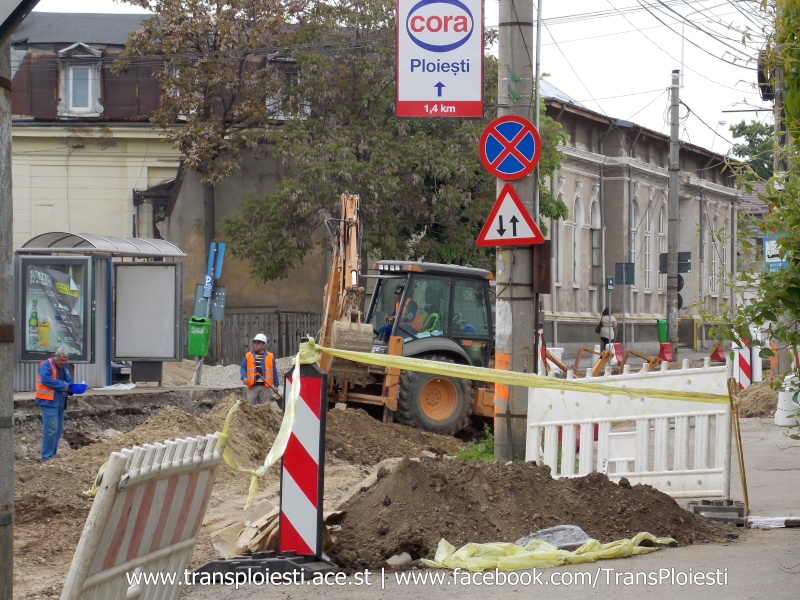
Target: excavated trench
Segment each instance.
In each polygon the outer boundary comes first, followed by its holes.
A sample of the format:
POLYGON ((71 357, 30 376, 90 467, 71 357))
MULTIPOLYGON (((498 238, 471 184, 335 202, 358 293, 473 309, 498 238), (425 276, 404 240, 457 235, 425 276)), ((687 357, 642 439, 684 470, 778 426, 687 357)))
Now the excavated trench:
MULTIPOLYGON (((65 417, 64 432, 60 446, 61 454, 110 438, 117 433, 130 431, 156 415, 162 408, 171 407, 190 414, 208 413, 221 399, 240 392, 241 388, 187 387, 176 388, 137 388, 133 390, 108 393, 89 393, 78 398, 74 396, 70 399, 65 417)), ((31 398, 14 399, 15 460, 34 460, 38 457, 41 441, 41 410, 31 398)))

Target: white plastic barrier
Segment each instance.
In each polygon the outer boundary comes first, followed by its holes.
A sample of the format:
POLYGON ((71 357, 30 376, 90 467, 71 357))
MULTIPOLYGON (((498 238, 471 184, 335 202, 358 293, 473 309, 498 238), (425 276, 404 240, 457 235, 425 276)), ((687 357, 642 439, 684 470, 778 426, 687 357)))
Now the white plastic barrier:
POLYGON ((65 582, 61 599, 173 599, 179 596, 184 569, 188 567, 222 456, 222 448, 217 446, 217 437, 210 434, 202 437, 181 439, 126 449, 111 454, 65 582), (178 578, 174 585, 140 581, 131 585, 129 576, 170 574, 175 573, 178 578))
POLYGON ((673 497, 730 497, 730 466, 731 418, 729 405, 642 397, 632 399, 624 395, 609 396, 589 391, 593 383, 619 387, 703 392, 728 395, 726 382, 731 366, 709 367, 689 369, 685 360, 683 369, 597 377, 586 380, 587 392, 567 391, 533 388, 529 391, 526 448, 526 459, 550 466, 553 477, 577 477, 596 471, 606 473, 614 482, 625 476, 631 483, 649 484, 673 497))

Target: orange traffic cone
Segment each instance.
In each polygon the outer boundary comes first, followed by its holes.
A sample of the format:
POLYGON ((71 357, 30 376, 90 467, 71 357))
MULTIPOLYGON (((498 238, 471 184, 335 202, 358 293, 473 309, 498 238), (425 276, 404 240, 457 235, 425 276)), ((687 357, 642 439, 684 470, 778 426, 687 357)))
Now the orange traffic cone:
POLYGON ((722 346, 720 344, 716 344, 710 356, 710 360, 715 361, 725 361, 725 358, 722 346))

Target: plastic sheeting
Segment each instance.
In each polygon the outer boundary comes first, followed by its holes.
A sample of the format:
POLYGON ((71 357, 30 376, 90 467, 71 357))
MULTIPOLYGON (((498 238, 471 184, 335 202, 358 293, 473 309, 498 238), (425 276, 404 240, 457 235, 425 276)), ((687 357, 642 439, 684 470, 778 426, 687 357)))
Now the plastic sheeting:
POLYGON ((593 538, 574 551, 561 550, 546 542, 539 540, 532 540, 524 546, 508 543, 469 543, 458 549, 444 539, 440 540, 434 559, 421 561, 428 567, 466 570, 475 572, 490 569, 497 569, 501 571, 511 571, 535 568, 545 568, 568 564, 588 563, 603 559, 622 558, 656 551, 661 546, 677 543, 673 538, 665 537, 659 538, 647 532, 642 532, 630 539, 625 539, 603 544, 593 538), (642 542, 649 542, 655 546, 643 546, 642 542))

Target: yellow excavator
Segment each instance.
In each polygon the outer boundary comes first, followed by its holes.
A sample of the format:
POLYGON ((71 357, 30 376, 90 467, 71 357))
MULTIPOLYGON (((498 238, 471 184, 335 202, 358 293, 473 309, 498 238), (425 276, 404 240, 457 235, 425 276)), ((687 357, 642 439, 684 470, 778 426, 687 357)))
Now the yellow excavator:
MULTIPOLYGON (((359 199, 356 195, 342 195, 340 218, 326 223, 332 242, 331 268, 323 299, 323 315, 320 342, 323 346, 485 367, 492 366, 494 350, 494 310, 491 272, 478 268, 413 261, 381 260, 374 264, 374 275, 361 274, 359 199), (363 310, 366 296, 365 278, 375 283, 368 308, 363 310)), ((471 415, 491 418, 494 414, 494 389, 491 384, 395 368, 376 367, 324 356, 320 366, 328 373, 328 402, 383 407, 383 420, 398 422, 440 434, 453 435, 465 427, 471 415)))

